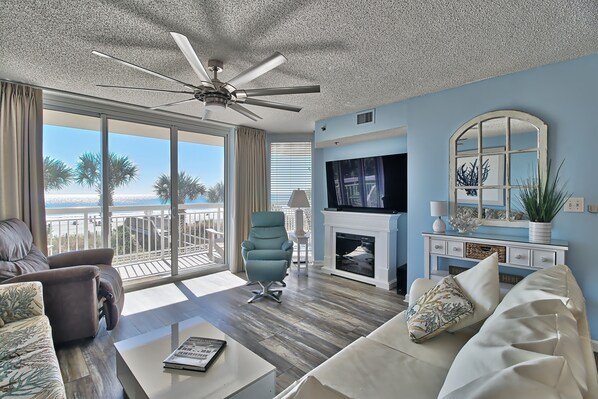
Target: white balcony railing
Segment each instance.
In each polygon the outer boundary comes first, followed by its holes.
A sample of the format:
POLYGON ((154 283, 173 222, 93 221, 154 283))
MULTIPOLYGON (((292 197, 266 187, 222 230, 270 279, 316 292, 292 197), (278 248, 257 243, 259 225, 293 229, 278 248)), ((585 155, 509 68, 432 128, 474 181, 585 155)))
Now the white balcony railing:
MULTIPOLYGON (((114 266, 156 261, 170 262, 172 240, 170 207, 166 205, 149 205, 145 206, 110 206, 110 224, 108 234, 110 247, 114 249, 115 255, 113 262, 114 266)), ((55 254, 77 250, 103 247, 101 207, 46 208, 48 237, 48 254, 55 254)), ((205 263, 221 261, 223 244, 215 245, 215 240, 224 240, 224 211, 223 204, 179 204, 178 227, 179 256, 207 253, 209 249, 213 252, 207 254, 205 263)))
MULTIPOLYGON (((171 242, 172 244, 170 205, 141 205, 139 206, 110 206, 110 224, 108 233, 109 245, 115 252, 113 264, 119 271, 124 279, 128 279, 170 272, 171 242)), ((179 204, 178 226, 179 258, 179 268, 192 267, 224 261, 224 211, 223 204, 179 204)), ((46 208, 48 239, 48 251, 50 255, 78 250, 98 248, 103 248, 101 207, 46 208)), ((286 229, 292 232, 295 228, 295 211, 284 204, 273 204, 272 209, 284 212, 286 229)), ((311 231, 311 213, 309 209, 304 209, 304 230, 311 231)))

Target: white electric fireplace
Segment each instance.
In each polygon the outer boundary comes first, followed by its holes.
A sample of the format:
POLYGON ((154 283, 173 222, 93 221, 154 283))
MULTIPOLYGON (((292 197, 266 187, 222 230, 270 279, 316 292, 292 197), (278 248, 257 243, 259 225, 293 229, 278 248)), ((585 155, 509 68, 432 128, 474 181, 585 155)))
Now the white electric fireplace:
POLYGON ((362 213, 353 212, 322 211, 324 218, 324 262, 323 271, 332 274, 374 285, 386 289, 392 289, 396 284, 396 267, 398 259, 398 220, 401 214, 362 213))

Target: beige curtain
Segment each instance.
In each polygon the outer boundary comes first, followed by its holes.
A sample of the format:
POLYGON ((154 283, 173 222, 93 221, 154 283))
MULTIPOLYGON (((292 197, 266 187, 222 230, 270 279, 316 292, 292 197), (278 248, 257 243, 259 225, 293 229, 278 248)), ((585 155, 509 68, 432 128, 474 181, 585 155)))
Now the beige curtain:
POLYGON ((45 253, 47 249, 47 241, 45 221, 43 174, 43 122, 42 91, 31 87, 12 83, 1 82, 0 91, 0 220, 11 218, 18 218, 24 221, 30 227, 35 244, 45 253))
POLYGON ((235 185, 234 190, 235 194, 233 214, 234 221, 233 240, 233 251, 230 268, 233 273, 243 271, 243 262, 241 254, 241 242, 247 238, 250 228, 250 215, 254 212, 267 210, 266 163, 266 139, 264 131, 240 126, 236 129, 235 160, 235 185))

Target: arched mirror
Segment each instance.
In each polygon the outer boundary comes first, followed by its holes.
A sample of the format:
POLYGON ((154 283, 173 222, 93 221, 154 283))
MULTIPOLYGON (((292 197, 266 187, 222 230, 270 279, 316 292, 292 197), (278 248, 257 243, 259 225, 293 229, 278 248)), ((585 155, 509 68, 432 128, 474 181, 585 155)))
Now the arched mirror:
POLYGON ((506 110, 490 112, 479 116, 467 122, 452 135, 450 142, 450 216, 468 215, 482 219, 484 225, 511 227, 528 227, 528 222, 517 200, 522 182, 539 169, 541 174, 545 175, 547 164, 547 125, 540 119, 524 112, 506 110))

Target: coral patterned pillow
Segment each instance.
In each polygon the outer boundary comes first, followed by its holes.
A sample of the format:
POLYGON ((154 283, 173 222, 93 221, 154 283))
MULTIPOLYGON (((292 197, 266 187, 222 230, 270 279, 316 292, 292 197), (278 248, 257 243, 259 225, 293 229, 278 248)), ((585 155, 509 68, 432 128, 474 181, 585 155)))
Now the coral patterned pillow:
POLYGON ((474 310, 474 305, 463 293, 451 275, 449 275, 441 280, 436 286, 421 296, 413 305, 409 307, 405 315, 408 329, 411 340, 417 343, 421 343, 439 334, 468 315, 472 314, 474 310))

